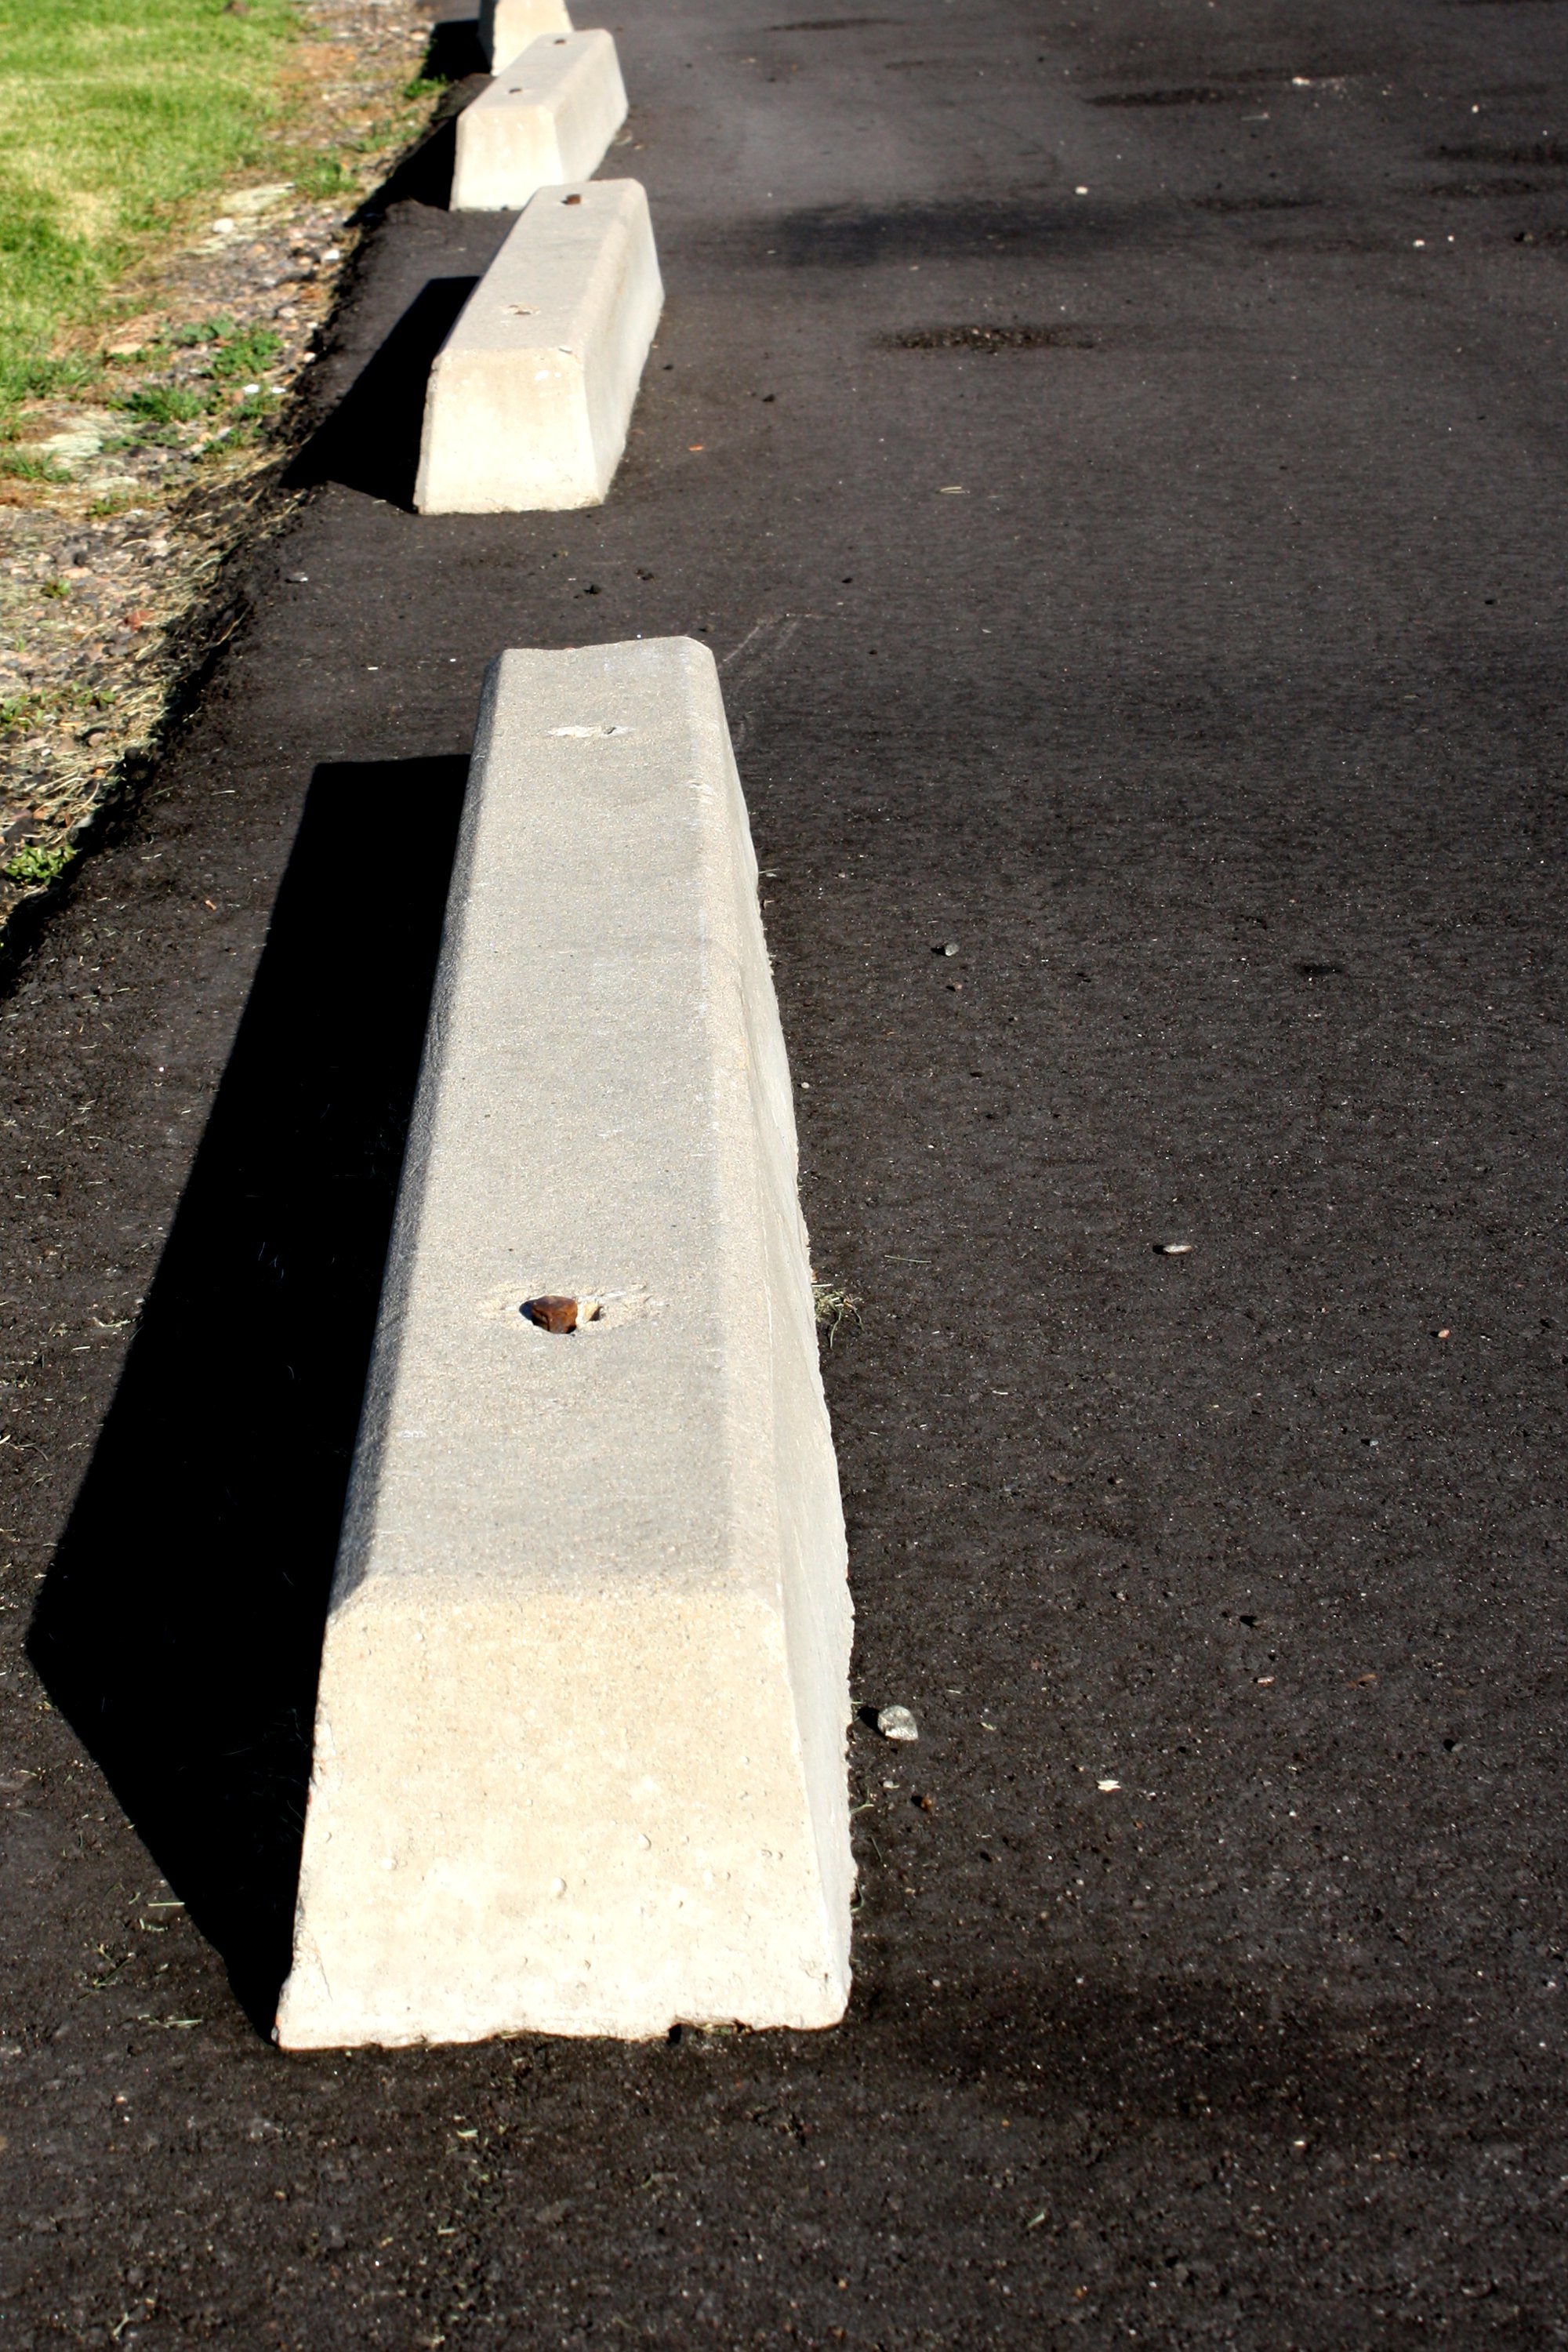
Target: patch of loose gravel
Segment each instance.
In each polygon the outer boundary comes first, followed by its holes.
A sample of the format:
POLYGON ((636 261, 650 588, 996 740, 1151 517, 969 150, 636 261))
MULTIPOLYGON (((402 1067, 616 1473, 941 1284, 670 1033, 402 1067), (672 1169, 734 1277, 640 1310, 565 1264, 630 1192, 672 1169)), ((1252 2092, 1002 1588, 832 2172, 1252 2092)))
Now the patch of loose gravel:
POLYGON ((175 245, 146 258, 121 290, 115 322, 79 345, 86 377, 76 395, 33 403, 21 415, 19 438, 0 452, 0 933, 23 902, 52 886, 104 812, 133 792, 193 677, 234 623, 222 590, 225 561, 239 542, 280 522, 292 501, 279 481, 295 441, 296 393, 312 360, 368 199, 427 124, 437 89, 422 76, 447 0, 305 0, 305 37, 289 64, 297 101, 279 153, 294 176, 258 173, 204 202, 175 245))

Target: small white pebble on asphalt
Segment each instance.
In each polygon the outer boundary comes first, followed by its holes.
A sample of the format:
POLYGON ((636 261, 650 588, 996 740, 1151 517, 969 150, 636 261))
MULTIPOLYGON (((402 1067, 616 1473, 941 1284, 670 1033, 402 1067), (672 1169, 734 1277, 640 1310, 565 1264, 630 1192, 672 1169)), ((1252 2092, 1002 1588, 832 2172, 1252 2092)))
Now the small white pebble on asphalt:
POLYGON ((1194 1245, 1189 1242, 1184 1241, 1161 1242, 1155 1245, 1158 1254, 1172 1255, 1191 1254, 1194 1245))
POLYGON ((945 943, 942 949, 942 955, 949 958, 956 956, 960 950, 958 942, 950 941, 945 943))
POLYGON ((1103 1793, 1116 1792, 1120 1790, 1121 1785, 1119 1779, 1099 1779, 1097 1784, 1098 1790, 1103 1793))
POLYGON ((896 1704, 882 1707, 877 1717, 877 1727, 880 1734, 889 1740, 902 1742, 914 1742, 920 1738, 916 1718, 908 1707, 896 1704))
POLYGON ((1089 191, 1087 185, 1079 185, 1075 187, 1075 194, 1080 196, 1089 194, 1089 191))

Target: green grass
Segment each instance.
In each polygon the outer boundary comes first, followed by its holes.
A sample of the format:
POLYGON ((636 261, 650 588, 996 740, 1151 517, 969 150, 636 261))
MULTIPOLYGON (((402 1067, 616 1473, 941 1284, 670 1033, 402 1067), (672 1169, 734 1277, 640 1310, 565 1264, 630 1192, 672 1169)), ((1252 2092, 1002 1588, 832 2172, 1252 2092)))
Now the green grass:
POLYGON ((272 360, 282 347, 281 337, 268 328, 256 327, 244 333, 231 333, 224 337, 211 359, 209 373, 216 380, 232 380, 258 374, 272 360))
POLYGON ((298 167, 295 183, 307 196, 321 201, 353 191, 357 184, 352 173, 337 156, 328 154, 308 158, 298 167))
POLYGON ((71 478, 67 470, 52 461, 24 450, 4 447, 0 451, 0 474, 8 478, 58 484, 68 481, 71 478))
POLYGON ((252 0, 247 16, 226 15, 221 0, 0 0, 0 414, 27 395, 68 388, 81 362, 58 359, 51 349, 62 330, 90 320, 140 243, 174 219, 182 205, 261 159, 280 112, 279 74, 295 26, 290 0, 252 0))
POLYGON ((134 390, 118 404, 131 414, 146 422, 163 425, 194 421, 207 413, 212 404, 211 395, 186 386, 150 386, 134 390))

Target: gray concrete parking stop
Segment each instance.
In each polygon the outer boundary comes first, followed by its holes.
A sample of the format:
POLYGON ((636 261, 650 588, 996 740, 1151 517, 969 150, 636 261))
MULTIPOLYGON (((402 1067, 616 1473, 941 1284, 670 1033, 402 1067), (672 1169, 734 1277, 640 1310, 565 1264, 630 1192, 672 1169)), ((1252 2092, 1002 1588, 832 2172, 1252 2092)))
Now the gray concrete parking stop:
POLYGON ((540 187, 581 181, 595 171, 626 115, 626 101, 612 36, 601 30, 572 35, 557 33, 538 38, 455 118, 455 157, 447 204, 452 210, 519 210, 540 187))
POLYGON ((842 12, 627 0, 612 25, 633 110, 605 166, 648 187, 668 302, 610 498, 576 514, 420 518, 409 507, 426 366, 511 221, 447 212, 433 167, 375 223, 316 384, 298 517, 230 578, 236 627, 132 822, 85 862, 15 974, 4 1009, 7 1404, 4 1857, 0 2328, 18 2343, 537 2346, 1552 2345, 1561 2336, 1562 2054, 1563 612, 1568 13, 1546 0, 1226 5, 910 0, 842 12), (286 1962, 316 1660, 482 672, 496 648, 632 639, 639 632, 711 643, 753 822, 818 1274, 851 1298, 825 1354, 858 1619, 856 1705, 912 1708, 917 1744, 854 1730, 855 1993, 831 2032, 281 2057, 264 2038, 286 1962))
POLYGON ((275 2035, 287 2049, 469 2041, 541 2032, 652 2040, 689 2023, 754 2029, 837 2025, 846 2011, 854 1878, 845 1770, 852 1630, 842 1506, 823 1391, 787 1060, 756 898, 757 868, 710 648, 686 636, 500 655, 488 672, 321 1652, 291 1972, 280 1994, 275 2035))
POLYGON ((619 464, 639 383, 662 306, 663 293, 645 192, 636 180, 620 180, 540 189, 521 211, 430 365, 414 504, 425 515, 574 509, 601 502, 619 464))

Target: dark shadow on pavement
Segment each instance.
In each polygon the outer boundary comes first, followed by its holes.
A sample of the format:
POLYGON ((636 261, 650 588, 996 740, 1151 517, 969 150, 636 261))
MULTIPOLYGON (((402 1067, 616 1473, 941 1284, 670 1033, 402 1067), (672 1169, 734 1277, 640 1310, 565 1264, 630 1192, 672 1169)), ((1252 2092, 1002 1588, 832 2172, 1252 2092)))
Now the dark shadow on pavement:
POLYGON ((363 200, 353 218, 363 224, 380 218, 395 203, 412 201, 434 209, 448 209, 455 167, 458 116, 489 86, 490 77, 483 68, 464 74, 443 92, 426 136, 398 162, 386 180, 363 200))
POLYGON ((268 2032, 289 1956, 322 1626, 439 941, 468 761, 437 759, 318 769, 236 1042, 101 1437, 43 1591, 27 1644, 34 1663, 192 1918, 220 1953, 247 2013, 268 2032))
POLYGON ((479 39, 478 8, 470 8, 467 14, 443 14, 432 26, 421 71, 423 79, 453 83, 474 74, 488 74, 489 67, 479 39))
POLYGON ((431 366, 478 280, 473 277, 432 278, 425 287, 291 464, 283 478, 289 488, 331 482, 411 509, 416 475, 426 386, 431 366))

